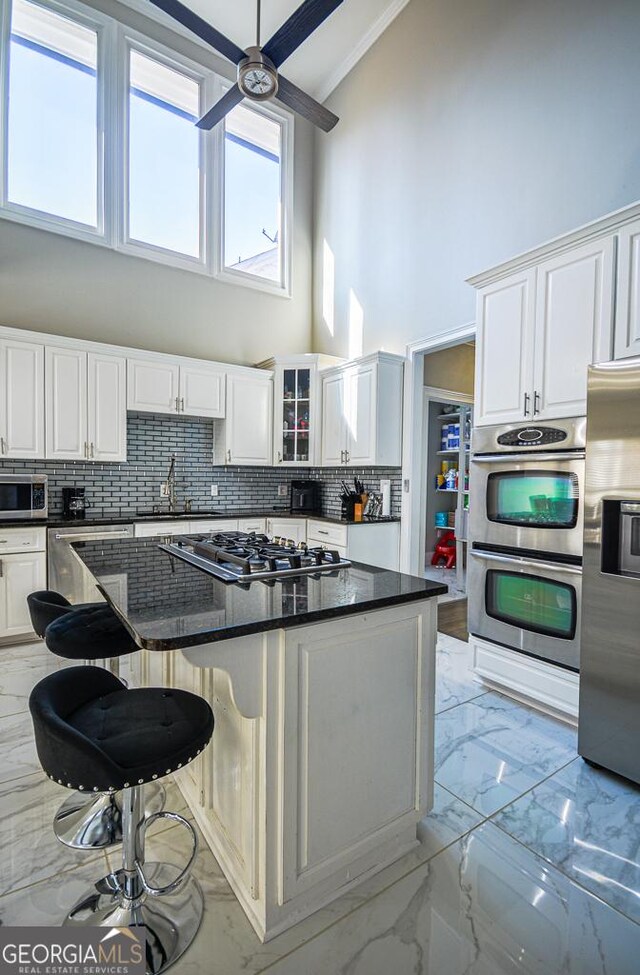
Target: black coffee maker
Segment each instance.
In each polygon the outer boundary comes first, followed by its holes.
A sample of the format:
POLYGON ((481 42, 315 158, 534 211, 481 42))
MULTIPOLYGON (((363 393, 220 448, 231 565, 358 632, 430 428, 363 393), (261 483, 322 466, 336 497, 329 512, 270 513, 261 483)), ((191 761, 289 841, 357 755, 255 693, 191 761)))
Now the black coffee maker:
POLYGON ((291 513, 310 514, 319 514, 321 509, 320 496, 321 485, 319 481, 309 480, 295 480, 291 482, 291 488, 290 509, 291 513))
POLYGON ((82 520, 85 518, 87 501, 84 487, 68 487, 62 489, 63 501, 63 518, 66 520, 82 520))

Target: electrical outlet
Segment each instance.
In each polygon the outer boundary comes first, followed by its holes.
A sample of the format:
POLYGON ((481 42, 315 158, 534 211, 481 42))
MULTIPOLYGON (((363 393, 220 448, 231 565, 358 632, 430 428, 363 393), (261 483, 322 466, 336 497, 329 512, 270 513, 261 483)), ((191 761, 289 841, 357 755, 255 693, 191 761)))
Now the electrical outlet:
POLYGON ((163 498, 167 498, 169 495, 168 485, 166 482, 162 482, 160 486, 160 497, 163 498))
POLYGON ((217 484, 211 484, 210 489, 210 496, 214 498, 219 496, 219 489, 217 484))
POLYGON ((288 495, 288 484, 278 484, 278 498, 286 498, 288 495))

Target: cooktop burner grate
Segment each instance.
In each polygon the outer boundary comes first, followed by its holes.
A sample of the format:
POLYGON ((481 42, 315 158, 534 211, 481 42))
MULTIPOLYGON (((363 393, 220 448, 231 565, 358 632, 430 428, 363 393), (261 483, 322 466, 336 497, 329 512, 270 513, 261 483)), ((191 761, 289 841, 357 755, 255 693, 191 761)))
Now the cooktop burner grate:
POLYGON ((296 544, 293 540, 277 537, 271 540, 265 534, 236 532, 210 533, 178 536, 171 542, 158 546, 163 550, 227 582, 249 583, 255 580, 277 579, 293 575, 333 571, 350 565, 349 561, 342 558, 339 552, 321 547, 308 547, 305 542, 296 544))

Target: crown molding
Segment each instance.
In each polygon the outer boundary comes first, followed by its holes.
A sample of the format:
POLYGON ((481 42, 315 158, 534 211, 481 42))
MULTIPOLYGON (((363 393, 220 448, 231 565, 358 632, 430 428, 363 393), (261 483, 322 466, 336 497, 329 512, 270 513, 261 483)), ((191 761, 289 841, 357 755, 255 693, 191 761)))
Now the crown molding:
POLYGON ((408 3, 410 0, 391 0, 387 7, 349 54, 331 73, 327 79, 315 90, 315 96, 318 101, 324 102, 341 82, 379 38, 382 34, 408 3))

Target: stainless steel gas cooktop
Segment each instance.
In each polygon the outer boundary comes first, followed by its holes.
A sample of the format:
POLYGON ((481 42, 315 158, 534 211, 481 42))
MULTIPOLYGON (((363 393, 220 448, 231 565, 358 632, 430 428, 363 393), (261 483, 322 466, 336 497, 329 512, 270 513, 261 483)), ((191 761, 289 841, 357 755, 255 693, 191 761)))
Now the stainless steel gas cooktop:
POLYGON ((270 580, 303 574, 334 571, 350 566, 350 562, 342 557, 338 551, 320 547, 308 547, 304 542, 297 544, 292 540, 282 537, 269 538, 261 533, 225 532, 177 536, 172 542, 159 545, 160 549, 189 563, 223 581, 246 584, 260 580, 270 580))

